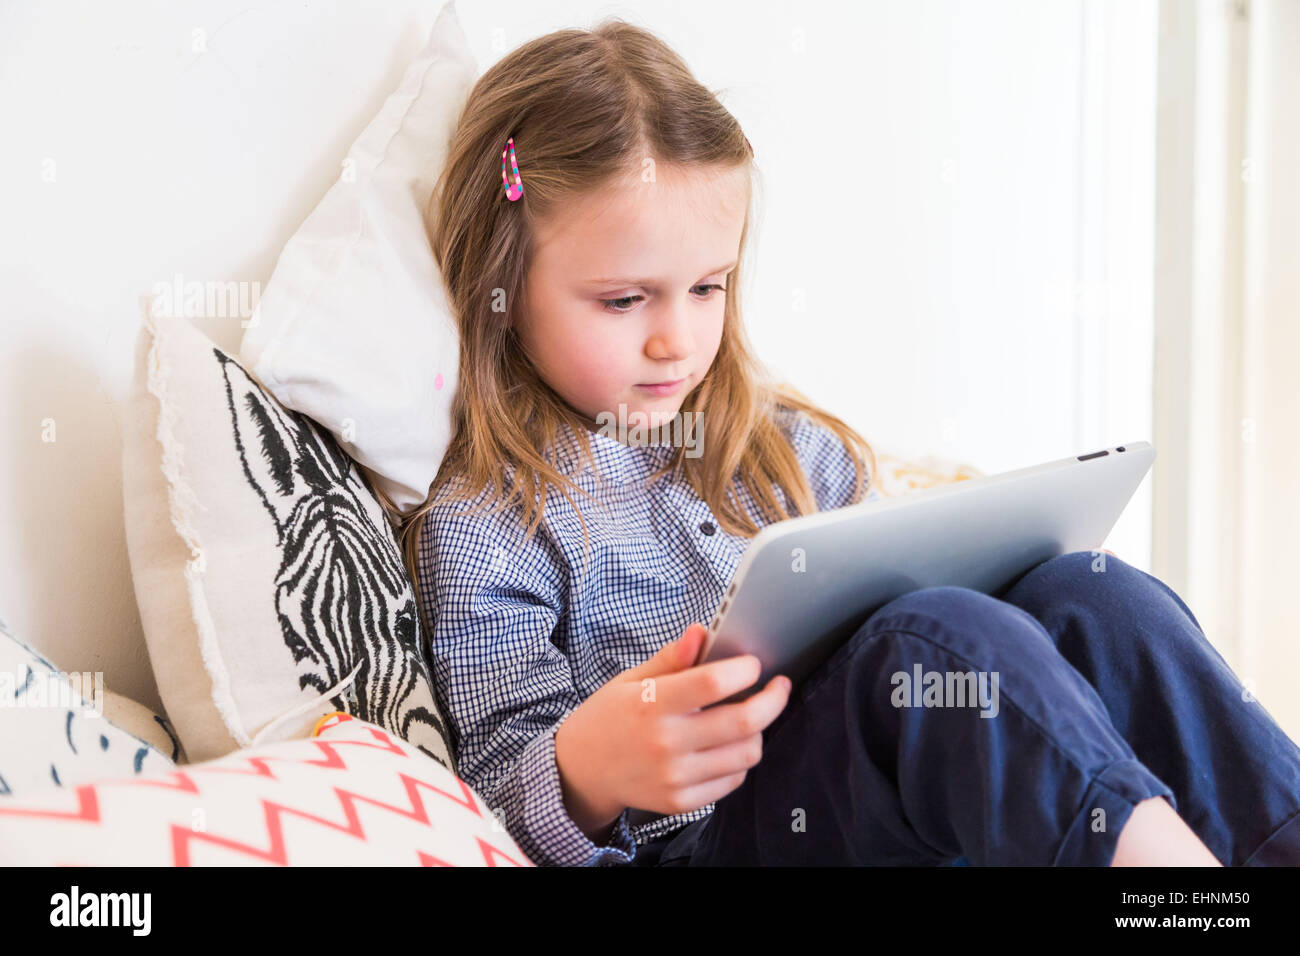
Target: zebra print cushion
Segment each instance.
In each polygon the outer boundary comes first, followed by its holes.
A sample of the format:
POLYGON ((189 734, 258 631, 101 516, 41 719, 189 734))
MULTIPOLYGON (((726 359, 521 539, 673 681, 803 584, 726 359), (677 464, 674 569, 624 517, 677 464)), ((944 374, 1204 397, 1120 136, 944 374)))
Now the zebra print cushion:
POLYGON ((190 762, 205 761, 254 744, 308 736, 319 717, 340 710, 393 732, 454 772, 448 730, 437 706, 422 650, 419 617, 395 535, 363 472, 327 431, 305 416, 285 409, 239 363, 186 320, 146 317, 137 339, 135 376, 124 423, 123 481, 127 539, 137 600, 161 698, 190 762))

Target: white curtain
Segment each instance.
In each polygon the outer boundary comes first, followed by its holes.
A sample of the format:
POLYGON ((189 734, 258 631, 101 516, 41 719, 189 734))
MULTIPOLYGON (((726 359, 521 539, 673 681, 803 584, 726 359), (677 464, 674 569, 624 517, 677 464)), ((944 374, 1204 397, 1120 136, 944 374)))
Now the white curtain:
POLYGON ((1152 572, 1177 590, 1247 687, 1292 736, 1300 739, 1300 701, 1292 687, 1300 672, 1300 607, 1295 599, 1300 542, 1300 395, 1296 364, 1300 349, 1300 141, 1296 126, 1296 104, 1300 102, 1300 4, 1292 0, 1161 0, 1158 68, 1155 311, 1155 480, 1152 572))

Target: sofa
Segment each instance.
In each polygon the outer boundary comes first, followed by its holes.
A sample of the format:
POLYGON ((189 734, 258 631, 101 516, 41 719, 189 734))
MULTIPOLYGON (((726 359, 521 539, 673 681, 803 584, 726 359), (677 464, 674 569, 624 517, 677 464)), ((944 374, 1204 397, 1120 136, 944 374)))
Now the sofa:
MULTIPOLYGON (((423 658, 413 591, 380 497, 399 505, 419 503, 449 439, 457 353, 455 331, 427 246, 425 206, 460 108, 478 72, 449 1, 400 83, 350 149, 344 171, 285 246, 246 328, 238 355, 220 348, 185 313, 170 289, 140 289, 141 316, 132 345, 132 379, 118 410, 122 428, 122 509, 134 594, 148 650, 136 686, 157 686, 162 707, 152 707, 107 688, 97 672, 64 670, 0 619, 0 865, 422 865, 531 866, 498 817, 457 775, 451 737, 423 658), (447 373, 415 379, 391 375, 384 340, 403 340, 447 373), (376 300, 388 326, 359 332, 352 316, 376 300)), ((935 456, 907 460, 876 447, 876 486, 888 497, 981 475, 970 465, 935 456)), ((61 654, 64 669, 93 661, 95 634, 85 634, 79 655, 61 654)))
MULTIPOLYGON (((423 661, 412 592, 392 528, 363 470, 316 421, 285 406, 191 323, 144 316, 136 343, 135 376, 124 411, 123 504, 133 578, 153 672, 167 709, 160 714, 107 688, 91 673, 65 672, 0 624, 0 864, 95 865, 336 865, 340 862, 394 865, 532 865, 485 803, 456 776, 451 740, 423 661), (333 582, 345 585, 331 600, 315 600, 333 582)), ((972 466, 934 457, 910 462, 877 450, 877 486, 887 498, 980 475, 972 466)))

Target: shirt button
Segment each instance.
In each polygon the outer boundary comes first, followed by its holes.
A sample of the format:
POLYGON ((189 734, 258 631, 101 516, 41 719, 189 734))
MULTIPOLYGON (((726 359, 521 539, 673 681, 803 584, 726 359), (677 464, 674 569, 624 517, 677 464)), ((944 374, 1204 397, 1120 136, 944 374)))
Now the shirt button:
POLYGON ((716 531, 714 524, 708 521, 706 521, 700 524, 700 530, 706 535, 712 535, 716 531))

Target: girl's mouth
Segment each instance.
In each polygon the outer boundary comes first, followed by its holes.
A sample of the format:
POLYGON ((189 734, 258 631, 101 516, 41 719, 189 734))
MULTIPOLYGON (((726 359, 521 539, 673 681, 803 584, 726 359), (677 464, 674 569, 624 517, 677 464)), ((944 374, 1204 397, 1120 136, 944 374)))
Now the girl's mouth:
POLYGON ((682 378, 674 381, 661 383, 643 384, 637 384, 636 387, 658 396, 670 395, 676 391, 685 383, 686 379, 682 378))

